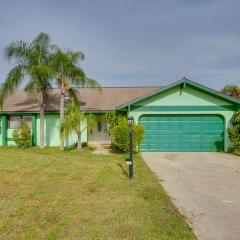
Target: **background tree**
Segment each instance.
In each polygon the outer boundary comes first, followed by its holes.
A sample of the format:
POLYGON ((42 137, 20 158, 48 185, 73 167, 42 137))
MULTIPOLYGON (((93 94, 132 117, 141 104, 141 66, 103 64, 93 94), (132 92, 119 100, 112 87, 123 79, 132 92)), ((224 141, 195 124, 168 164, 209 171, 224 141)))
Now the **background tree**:
POLYGON ((221 92, 225 94, 234 98, 240 98, 240 88, 238 86, 230 85, 226 85, 222 90, 221 92))
POLYGON ((71 133, 76 133, 78 141, 77 142, 77 149, 81 149, 82 147, 81 135, 84 131, 93 127, 96 125, 96 119, 94 115, 90 114, 86 115, 85 113, 80 111, 80 108, 78 104, 73 100, 66 106, 65 111, 64 120, 60 122, 60 134, 62 139, 68 138, 71 133))
POLYGON ((40 33, 33 41, 29 43, 24 41, 20 41, 14 42, 5 48, 4 53, 5 56, 9 61, 14 60, 15 65, 9 72, 5 81, 1 86, 0 91, 0 97, 1 105, 5 98, 10 94, 24 82, 25 84, 25 90, 30 93, 37 98, 40 109, 40 147, 43 148, 44 146, 44 109, 48 90, 52 87, 50 83, 54 75, 54 71, 49 65, 51 44, 50 46, 50 37, 45 33, 40 33))
MULTIPOLYGON (((240 112, 236 112, 233 116, 231 120, 232 124, 232 127, 228 129, 229 136, 233 144, 235 150, 240 150, 240 112)), ((226 85, 222 90, 221 92, 225 94, 234 98, 240 99, 240 89, 238 86, 230 85, 226 85)))
MULTIPOLYGON (((86 77, 84 72, 79 66, 80 61, 84 60, 84 55, 82 52, 64 51, 59 48, 55 46, 55 50, 51 57, 51 65, 57 75, 57 83, 59 87, 60 91, 60 122, 62 122, 64 118, 64 102, 66 94, 70 95, 70 96, 76 103, 79 101, 79 97, 75 87, 91 87, 95 88, 100 89, 100 85, 97 81, 87 78, 86 77)), ((64 138, 61 138, 61 149, 64 149, 64 138)))
POLYGON ((232 118, 232 127, 228 130, 230 138, 231 138, 233 145, 237 150, 240 150, 240 112, 236 112, 232 118))

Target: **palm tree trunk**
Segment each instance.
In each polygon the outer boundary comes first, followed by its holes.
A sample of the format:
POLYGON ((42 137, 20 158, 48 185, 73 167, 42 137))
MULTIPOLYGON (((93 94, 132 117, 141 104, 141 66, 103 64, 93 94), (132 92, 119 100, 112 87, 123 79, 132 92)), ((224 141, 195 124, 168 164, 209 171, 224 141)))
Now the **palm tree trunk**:
POLYGON ((80 133, 79 131, 78 136, 77 149, 80 150, 82 149, 81 134, 81 131, 80 133))
POLYGON ((44 105, 43 100, 40 105, 40 148, 44 148, 44 105))
MULTIPOLYGON (((65 95, 63 91, 61 90, 60 105, 60 122, 62 122, 64 118, 64 105, 65 95)), ((63 150, 64 150, 64 138, 61 138, 60 149, 63 150)))

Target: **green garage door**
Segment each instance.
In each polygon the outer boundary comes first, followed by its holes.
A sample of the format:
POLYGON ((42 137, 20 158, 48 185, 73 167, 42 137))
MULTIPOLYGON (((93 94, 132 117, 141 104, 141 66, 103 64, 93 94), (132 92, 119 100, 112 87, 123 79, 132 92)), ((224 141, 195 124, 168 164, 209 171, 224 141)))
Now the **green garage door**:
POLYGON ((224 147, 224 121, 222 117, 218 115, 145 115, 139 118, 139 124, 143 125, 145 130, 143 143, 140 145, 141 151, 153 151, 186 152, 184 151, 193 152, 195 151, 200 152, 223 151, 224 147))

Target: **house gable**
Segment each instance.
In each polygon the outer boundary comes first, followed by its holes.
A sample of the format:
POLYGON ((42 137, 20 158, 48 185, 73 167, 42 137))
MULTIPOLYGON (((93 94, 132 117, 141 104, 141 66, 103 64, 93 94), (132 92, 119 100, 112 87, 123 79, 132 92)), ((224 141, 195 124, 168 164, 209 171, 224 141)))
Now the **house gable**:
POLYGON ((214 110, 234 109, 236 105, 234 105, 229 102, 215 97, 195 89, 191 87, 186 86, 184 89, 179 86, 170 89, 166 91, 153 96, 138 102, 132 104, 131 109, 140 111, 141 110, 168 110, 166 109, 173 110, 186 110, 201 109, 206 110, 210 109, 214 110))
POLYGON ((205 110, 216 108, 219 108, 219 110, 229 109, 233 110, 240 106, 240 101, 222 94, 212 89, 203 86, 186 79, 183 79, 162 89, 155 91, 152 93, 141 98, 139 98, 133 101, 120 106, 116 109, 120 110, 127 107, 132 110, 136 109, 141 110, 140 108, 146 108, 143 110, 166 110, 167 107, 172 107, 168 109, 170 109, 174 106, 180 110, 194 110, 190 107, 205 107, 205 110))

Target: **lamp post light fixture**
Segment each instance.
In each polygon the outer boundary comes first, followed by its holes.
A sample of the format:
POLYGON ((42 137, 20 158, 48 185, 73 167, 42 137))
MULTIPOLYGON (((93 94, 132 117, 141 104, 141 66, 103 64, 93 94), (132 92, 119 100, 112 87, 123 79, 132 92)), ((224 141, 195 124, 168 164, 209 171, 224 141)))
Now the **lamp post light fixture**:
POLYGON ((131 116, 130 116, 126 119, 128 120, 129 132, 129 159, 128 163, 129 167, 129 178, 132 179, 133 177, 133 148, 132 133, 132 127, 134 123, 134 118, 131 116))

